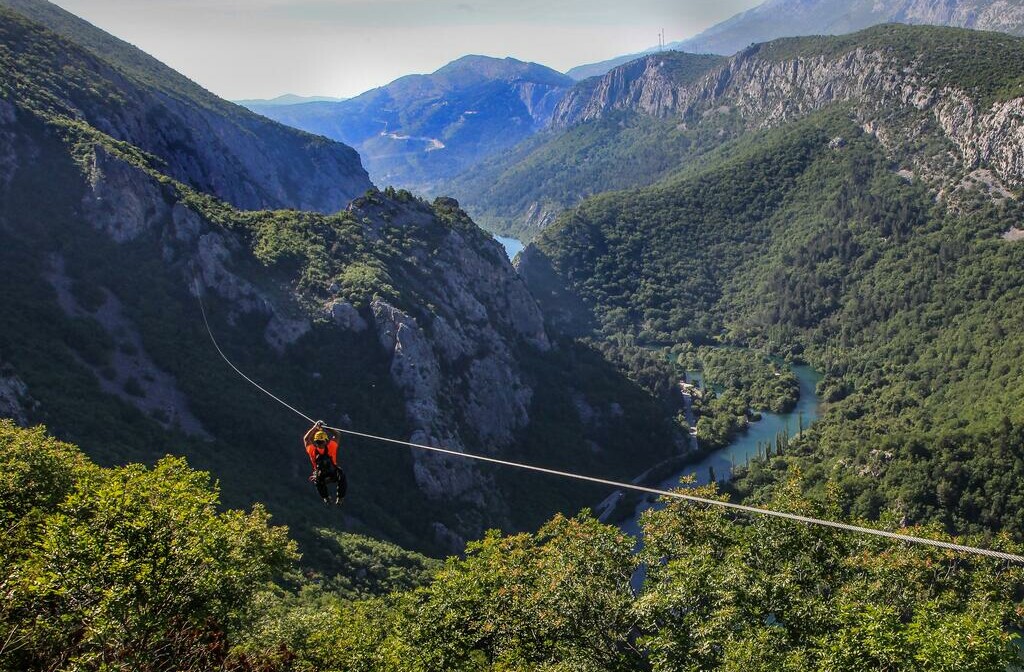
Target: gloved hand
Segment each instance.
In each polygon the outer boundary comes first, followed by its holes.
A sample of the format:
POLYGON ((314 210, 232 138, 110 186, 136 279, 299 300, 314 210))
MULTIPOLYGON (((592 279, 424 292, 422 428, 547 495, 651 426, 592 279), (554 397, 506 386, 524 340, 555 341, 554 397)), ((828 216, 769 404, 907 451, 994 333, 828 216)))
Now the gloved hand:
POLYGON ((310 481, 309 482, 313 483, 317 480, 317 476, 316 472, 312 472, 308 479, 310 481))
POLYGON ((318 420, 315 422, 315 426, 319 429, 323 427, 324 425, 324 421, 320 420, 318 420))

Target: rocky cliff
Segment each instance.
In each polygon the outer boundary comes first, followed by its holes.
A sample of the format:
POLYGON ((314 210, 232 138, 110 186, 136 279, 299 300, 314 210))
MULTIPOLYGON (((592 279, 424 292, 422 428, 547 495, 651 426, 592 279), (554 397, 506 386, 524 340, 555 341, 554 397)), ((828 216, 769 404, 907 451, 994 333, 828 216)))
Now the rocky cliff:
MULTIPOLYGON (((266 197, 239 167, 214 164, 199 146, 208 112, 160 92, 140 91, 124 73, 47 31, 14 15, 0 26, 0 86, 0 299, 0 412, 25 423, 45 422, 57 433, 73 438, 104 464, 153 460, 166 453, 182 454, 220 479, 228 504, 264 503, 302 536, 325 522, 309 515, 308 463, 299 443, 302 420, 237 377, 212 348, 195 298, 201 292, 217 339, 239 366, 296 407, 358 431, 481 453, 532 457, 546 464, 623 476, 633 475, 636 461, 656 462, 675 449, 654 399, 620 377, 612 365, 568 343, 551 343, 537 305, 496 241, 472 222, 453 199, 421 200, 402 190, 370 191, 332 214, 292 210, 242 210, 217 198, 227 190, 242 199, 266 197), (576 407, 599 409, 608 420, 584 422, 576 407), (151 123, 140 122, 137 97, 144 100, 151 123)), ((518 527, 592 502, 593 492, 571 485, 550 492, 526 487, 496 471, 404 448, 346 439, 342 455, 354 495, 336 522, 437 552, 450 552, 491 526, 518 527)), ((244 144, 224 149, 229 162, 249 151, 244 144)), ((323 161, 315 150, 302 160, 323 161)))
POLYGON ((996 80, 1015 81, 1016 57, 1024 53, 1024 40, 994 33, 905 26, 884 26, 843 38, 798 38, 750 47, 699 78, 683 83, 665 77, 653 56, 615 69, 590 87, 589 95, 568 96, 555 115, 561 125, 582 123, 620 109, 668 119, 678 118, 690 128, 731 116, 742 121, 738 131, 771 128, 834 105, 847 105, 861 124, 895 152, 912 172, 944 189, 974 170, 990 170, 996 181, 995 190, 1024 188, 1024 146, 1019 142, 1024 126, 1020 112, 1024 103, 1019 84, 995 84, 971 73, 999 70, 996 80), (950 144, 958 166, 953 172, 939 168, 942 152, 913 146, 923 137, 935 137, 950 144))
POLYGON ((615 110, 632 110, 655 116, 668 116, 691 101, 696 80, 713 68, 724 63, 724 59, 715 56, 690 54, 672 51, 643 57, 614 68, 603 76, 580 82, 567 93, 555 110, 551 122, 552 127, 561 128, 595 119, 615 110))
MULTIPOLYGON (((4 245, 21 250, 36 271, 25 275, 9 264, 3 282, 17 296, 40 292, 35 301, 52 312, 46 323, 57 338, 75 328, 64 344, 41 342, 44 351, 67 352, 66 367, 99 393, 92 401, 133 409, 144 420, 229 452, 225 421, 256 410, 216 408, 197 385, 195 367, 209 348, 187 322, 174 325, 173 315, 190 311, 183 290, 202 291, 225 347, 234 352, 255 348, 264 380, 277 389, 326 366, 333 342, 351 374, 343 381, 332 381, 308 407, 335 411, 329 420, 419 442, 497 454, 510 448, 529 421, 533 389, 519 361, 525 349, 543 355, 550 347, 538 308, 496 242, 473 226, 452 200, 431 205, 407 196, 397 199, 376 193, 330 219, 307 214, 297 234, 328 237, 338 257, 320 280, 303 288, 290 277, 290 252, 279 263, 260 258, 261 246, 277 244, 283 224, 277 213, 240 213, 208 200, 124 155, 111 139, 72 159, 61 141, 24 107, 4 102, 0 130, 5 209, 0 218, 4 245), (62 204, 55 220, 35 221, 26 205, 39 206, 27 181, 38 178, 37 168, 59 182, 62 204), (391 403, 373 394, 371 379, 384 395, 389 388, 403 402, 387 412, 402 421, 384 428, 366 417, 365 404, 391 403), (145 315, 155 296, 135 281, 141 263, 152 286, 166 285, 173 293, 162 298, 161 315, 145 315), (389 285, 349 283, 356 270, 377 263, 386 268, 389 285), (87 263, 95 255, 127 257, 117 265, 87 263), (186 360, 172 352, 183 345, 193 354, 186 360), (341 393, 331 388, 339 382, 348 388, 341 393)), ((402 496, 448 510, 422 522, 432 530, 416 534, 444 549, 488 525, 510 523, 508 503, 492 480, 470 463, 439 459, 422 452, 409 453, 408 487, 421 494, 402 496)), ((59 430, 74 417, 61 390, 50 387, 29 350, 32 315, 22 315, 5 325, 0 339, 13 353, 0 381, 0 411, 22 422, 49 420, 59 430)), ((201 376, 233 397, 248 393, 243 382, 224 377, 228 369, 212 368, 201 376)), ((300 465, 271 443, 257 440, 249 447, 275 465, 300 465)), ((363 477, 402 483, 402 478, 381 472, 394 458, 363 466, 353 457, 363 477)), ((230 490, 245 486, 236 473, 218 472, 230 490)), ((305 492, 302 473, 291 483, 277 484, 305 492)), ((102 450, 94 440, 84 441, 91 450, 102 450)))

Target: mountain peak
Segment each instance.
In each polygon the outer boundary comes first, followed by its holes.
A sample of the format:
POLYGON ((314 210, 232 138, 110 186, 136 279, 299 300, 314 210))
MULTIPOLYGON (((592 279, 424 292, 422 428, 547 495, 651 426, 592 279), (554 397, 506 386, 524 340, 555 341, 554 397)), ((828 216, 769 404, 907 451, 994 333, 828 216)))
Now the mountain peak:
POLYGON ((777 38, 819 34, 842 35, 883 23, 922 24, 1000 31, 1019 35, 1024 34, 1024 3, 1019 1, 979 0, 949 0, 939 3, 902 0, 767 0, 761 4, 734 16, 689 39, 671 44, 673 48, 730 55, 754 43, 766 42, 777 38))
POLYGON ((555 86, 571 86, 573 82, 571 78, 549 67, 536 63, 522 61, 512 57, 499 57, 471 54, 459 58, 447 64, 432 74, 437 77, 464 79, 468 77, 477 77, 483 79, 525 80, 555 86))

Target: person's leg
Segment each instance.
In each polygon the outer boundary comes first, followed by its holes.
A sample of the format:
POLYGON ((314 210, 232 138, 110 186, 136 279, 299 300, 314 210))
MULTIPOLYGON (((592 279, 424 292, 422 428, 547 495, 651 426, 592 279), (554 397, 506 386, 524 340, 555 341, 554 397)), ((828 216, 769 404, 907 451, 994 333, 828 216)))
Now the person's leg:
POLYGON ((337 482, 337 489, 336 504, 341 504, 347 493, 347 478, 344 472, 339 467, 336 472, 337 482))
POLYGON ((315 482, 317 490, 321 498, 325 503, 329 502, 328 496, 329 497, 326 480, 326 476, 321 469, 317 474, 315 482))

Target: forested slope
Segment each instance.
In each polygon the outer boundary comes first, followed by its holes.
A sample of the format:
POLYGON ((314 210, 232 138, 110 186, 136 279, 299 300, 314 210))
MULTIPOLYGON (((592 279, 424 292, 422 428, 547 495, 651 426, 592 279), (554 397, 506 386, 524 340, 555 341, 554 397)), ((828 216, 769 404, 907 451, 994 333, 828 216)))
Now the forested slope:
POLYGON ((676 109, 679 93, 725 61, 719 57, 669 52, 641 58, 616 68, 604 76, 587 79, 570 89, 555 110, 550 127, 502 154, 483 161, 473 169, 443 183, 443 189, 458 197, 477 221, 490 229, 529 240, 565 209, 596 193, 650 183, 677 169, 687 159, 721 143, 722 124, 708 124, 700 128, 687 128, 654 112, 676 109))
MULTIPOLYGON (((846 505, 867 516, 894 509, 911 521, 941 519, 951 530, 1020 530, 1021 442, 1013 440, 1024 420, 1021 290, 1024 247, 1003 237, 1023 214, 1014 198, 993 198, 985 189, 964 189, 939 202, 924 185, 898 174, 880 143, 849 120, 848 111, 841 108, 748 140, 723 162, 648 189, 597 197, 568 213, 524 255, 521 271, 539 297, 556 276, 593 312, 603 334, 629 333, 646 344, 721 341, 746 345, 809 361, 826 374, 821 388, 830 412, 799 444, 799 454, 778 459, 773 467, 798 466, 821 484, 834 480, 842 485, 846 505)), ((554 324, 573 320, 560 304, 546 311, 554 324)), ((774 480, 763 468, 744 489, 774 480)))
POLYGON ((836 105, 850 105, 852 117, 880 140, 890 158, 937 191, 953 190, 965 180, 989 185, 990 190, 1019 190, 1024 184, 1019 138, 1024 40, 1004 34, 935 27, 886 25, 840 37, 791 38, 751 46, 726 61, 683 54, 672 57, 689 65, 680 79, 672 67, 654 67, 664 55, 656 55, 615 69, 599 80, 579 83, 555 113, 560 125, 474 172, 454 180, 450 188, 485 225, 529 238, 551 223, 562 209, 604 191, 649 185, 690 165, 699 165, 710 150, 726 148, 752 131, 775 128, 836 105))
POLYGON ((108 135, 161 158, 154 167, 170 177, 245 209, 297 208, 328 212, 340 210, 372 185, 353 148, 275 123, 220 99, 152 57, 44 0, 5 0, 0 3, 0 22, 4 89, 18 89, 23 97, 31 96, 36 104, 83 121, 108 135))
MULTIPOLYGON (((134 464, 107 469, 94 466, 73 446, 55 441, 40 429, 22 430, 0 420, 0 522, 11 531, 0 540, 0 577, 7 595, 0 609, 0 666, 4 669, 329 670, 799 670, 998 671, 1019 661, 1012 632, 1022 619, 1012 603, 1024 580, 1019 567, 860 536, 765 519, 744 521, 679 501, 644 517, 644 550, 635 555, 633 538, 588 516, 556 517, 535 533, 503 536, 494 531, 442 566, 415 555, 348 536, 342 542, 362 551, 345 569, 346 586, 297 573, 295 547, 284 528, 272 527, 264 509, 217 511, 218 493, 208 474, 193 471, 181 459, 163 459, 153 469, 134 464), (639 563, 647 563, 642 588, 636 595, 629 582, 639 563)), ((838 516, 835 503, 814 504, 799 496, 800 484, 792 481, 772 499, 773 507, 806 515, 838 516)), ((902 531, 936 536, 935 530, 915 528, 902 531)))

